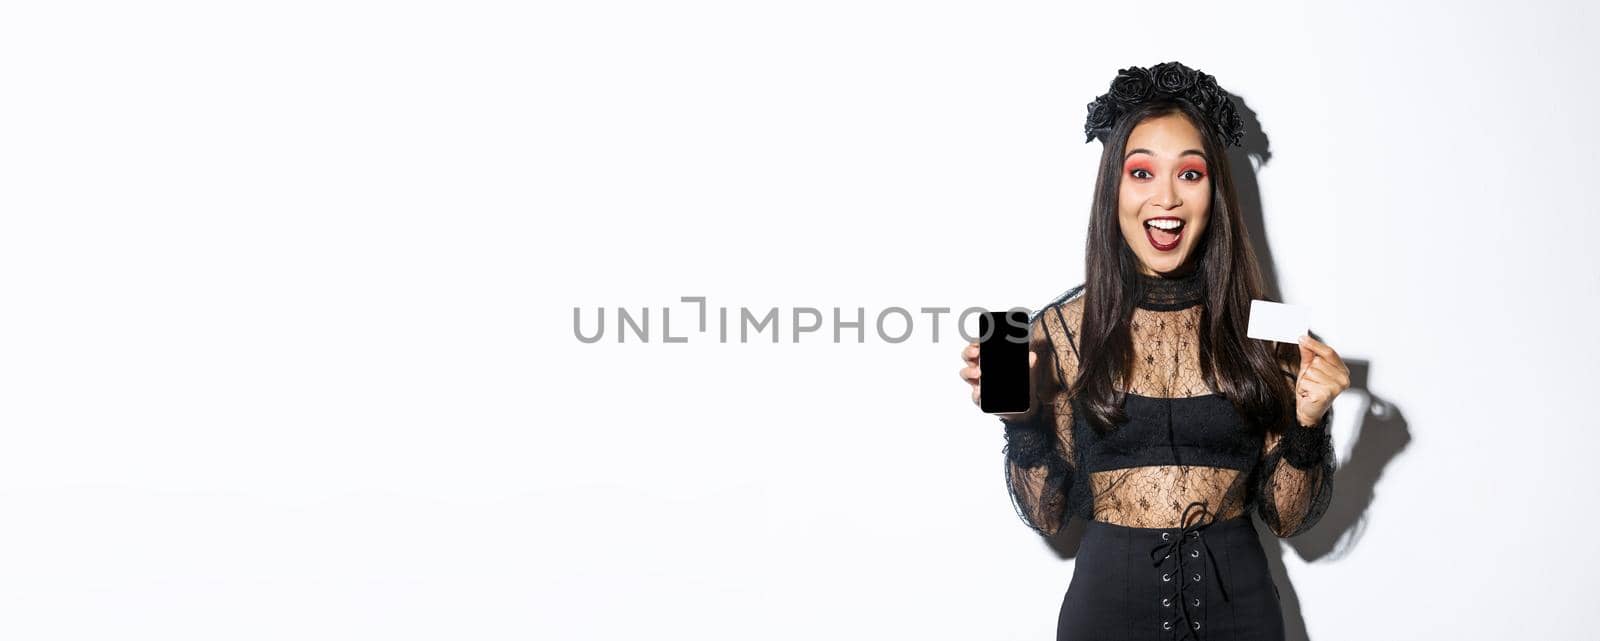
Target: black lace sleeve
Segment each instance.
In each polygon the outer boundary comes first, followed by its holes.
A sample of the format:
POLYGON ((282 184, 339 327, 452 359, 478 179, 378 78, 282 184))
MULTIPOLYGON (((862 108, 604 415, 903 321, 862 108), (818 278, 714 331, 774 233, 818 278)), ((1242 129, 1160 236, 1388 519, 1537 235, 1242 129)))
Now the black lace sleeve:
POLYGON ((1031 347, 1037 357, 1031 378, 1034 388, 1033 408, 1017 420, 1003 420, 1005 440, 1005 477, 1014 506, 1022 520, 1038 533, 1049 536, 1056 533, 1072 513, 1068 501, 1074 480, 1072 424, 1072 412, 1064 381, 1071 381, 1077 370, 1076 344, 1058 302, 1033 317, 1031 347))
POLYGON ((1265 524, 1279 537, 1292 537, 1309 530, 1325 513, 1332 498, 1335 463, 1329 425, 1333 411, 1330 407, 1314 426, 1307 427, 1293 421, 1279 433, 1268 432, 1257 488, 1258 512, 1265 524))

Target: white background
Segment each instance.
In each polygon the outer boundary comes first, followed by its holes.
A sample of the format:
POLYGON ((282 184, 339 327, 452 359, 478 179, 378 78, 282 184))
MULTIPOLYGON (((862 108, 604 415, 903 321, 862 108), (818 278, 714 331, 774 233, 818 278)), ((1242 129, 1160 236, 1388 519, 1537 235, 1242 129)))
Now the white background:
POLYGON ((11 3, 0 14, 0 637, 8 639, 1049 639, 1074 562, 1017 520, 1002 483, 999 425, 970 405, 952 336, 832 345, 826 329, 796 342, 724 344, 693 331, 685 295, 736 308, 1040 305, 1082 278, 1083 234, 1100 143, 1083 143, 1084 107, 1122 67, 1177 59, 1212 74, 1253 112, 1272 154, 1250 180, 1283 299, 1315 307, 1317 332, 1367 376, 1338 401, 1341 456, 1340 514, 1301 539, 1265 541, 1286 576, 1292 635, 1323 639, 1593 639, 1595 404, 1597 258, 1596 10, 1581 3, 1036 3, 51 3, 11 3), (652 308, 654 341, 582 343, 572 333, 573 308, 652 308), (659 341, 662 306, 687 344, 659 341), (984 268, 994 258, 1026 268, 1002 275, 984 268))

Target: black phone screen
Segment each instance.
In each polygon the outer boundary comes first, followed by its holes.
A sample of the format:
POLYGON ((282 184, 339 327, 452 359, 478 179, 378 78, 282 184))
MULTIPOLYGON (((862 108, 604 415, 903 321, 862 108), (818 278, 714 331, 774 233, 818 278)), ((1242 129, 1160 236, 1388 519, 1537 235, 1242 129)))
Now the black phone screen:
POLYGON ((1024 412, 1030 409, 1031 399, 1030 371, 1028 360, 1030 335, 1028 313, 1020 310, 988 311, 980 316, 980 402, 982 411, 989 413, 1007 413, 1024 412))

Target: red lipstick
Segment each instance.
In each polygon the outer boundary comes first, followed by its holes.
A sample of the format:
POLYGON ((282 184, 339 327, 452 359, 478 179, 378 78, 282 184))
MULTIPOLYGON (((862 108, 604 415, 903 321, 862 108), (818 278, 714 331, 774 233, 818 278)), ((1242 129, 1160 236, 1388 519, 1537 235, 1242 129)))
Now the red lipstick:
POLYGON ((1153 248, 1163 252, 1175 250, 1179 245, 1185 226, 1181 226, 1172 231, 1159 230, 1151 226, 1148 222, 1156 220, 1169 220, 1181 223, 1181 219, 1168 216, 1149 218, 1143 224, 1147 238, 1153 248))

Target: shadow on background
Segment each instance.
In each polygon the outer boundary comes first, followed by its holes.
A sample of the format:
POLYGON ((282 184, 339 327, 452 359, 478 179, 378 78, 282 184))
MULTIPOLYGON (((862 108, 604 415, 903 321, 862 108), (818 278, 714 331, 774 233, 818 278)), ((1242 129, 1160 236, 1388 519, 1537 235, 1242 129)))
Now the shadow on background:
MULTIPOLYGON (((1344 358, 1351 374, 1351 386, 1344 394, 1358 394, 1363 398, 1360 420, 1346 438, 1354 439, 1348 455, 1340 461, 1333 481, 1333 498, 1326 513, 1309 531, 1289 539, 1279 538, 1253 519, 1280 595, 1287 641, 1310 641, 1297 593, 1288 576, 1283 559, 1284 549, 1292 549, 1306 562, 1337 561, 1358 544, 1366 528, 1366 514, 1375 497, 1377 485, 1385 469, 1412 440, 1408 427, 1400 409, 1368 388, 1371 361, 1344 358)), ((1256 171, 1271 158, 1270 144, 1254 111, 1236 96, 1232 97, 1248 133, 1240 146, 1228 150, 1241 212, 1262 271, 1267 299, 1283 302, 1274 258, 1268 245, 1260 190, 1256 171)), ((1047 543, 1062 558, 1075 558, 1085 526, 1082 520, 1074 518, 1047 543)), ((1341 443, 1335 443, 1335 451, 1342 451, 1341 443)), ((1313 337, 1323 340, 1314 330, 1313 337)))

